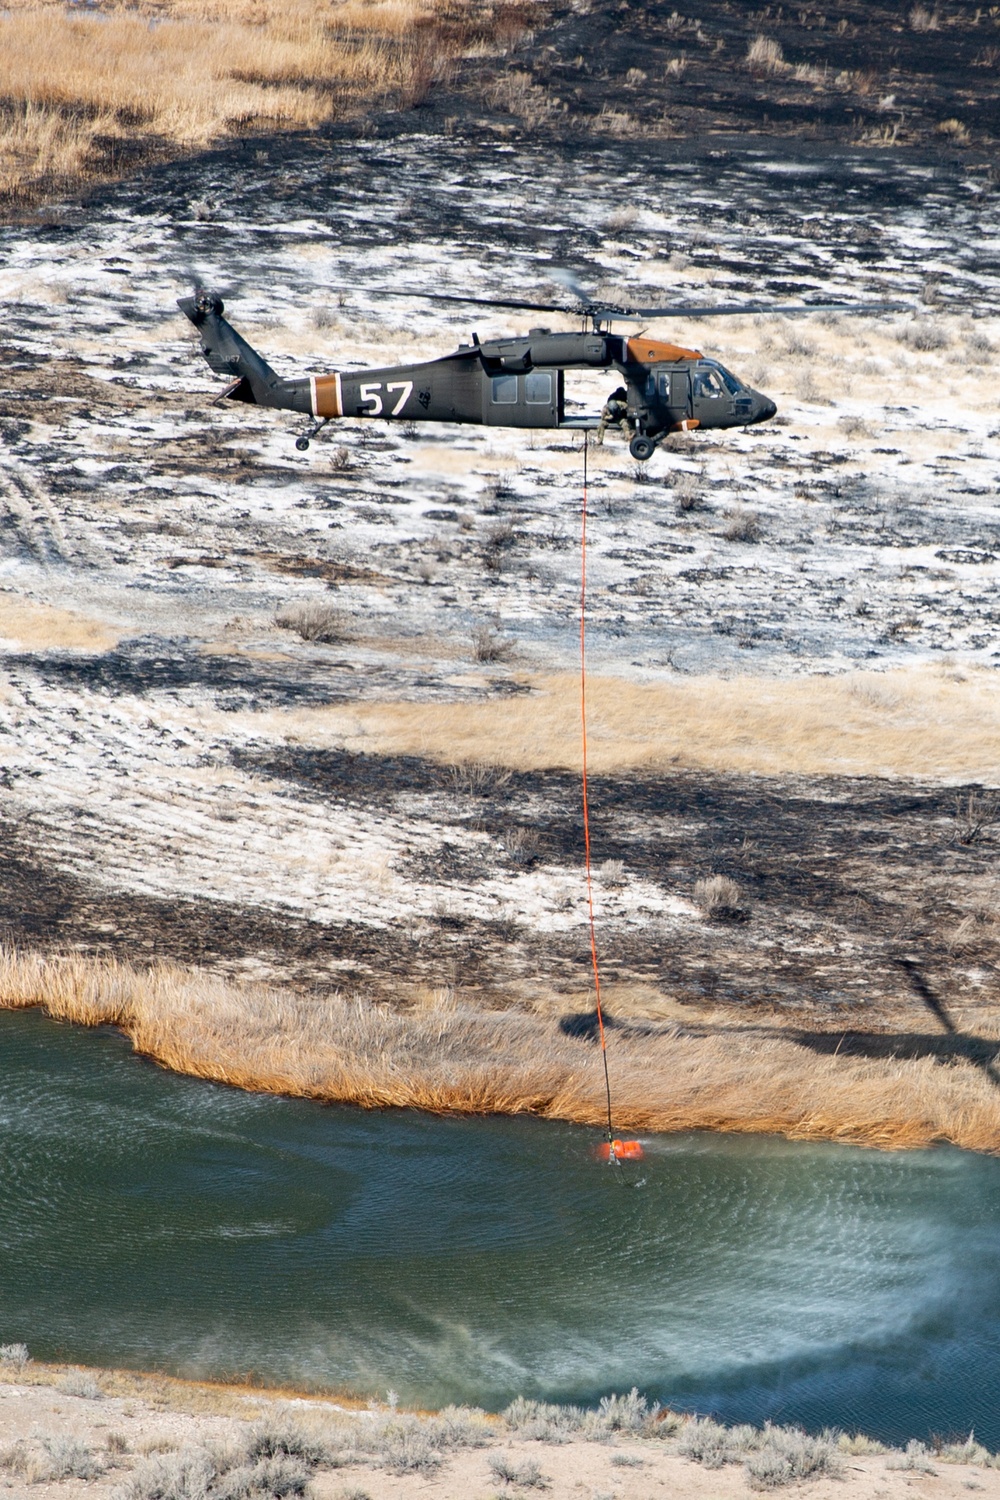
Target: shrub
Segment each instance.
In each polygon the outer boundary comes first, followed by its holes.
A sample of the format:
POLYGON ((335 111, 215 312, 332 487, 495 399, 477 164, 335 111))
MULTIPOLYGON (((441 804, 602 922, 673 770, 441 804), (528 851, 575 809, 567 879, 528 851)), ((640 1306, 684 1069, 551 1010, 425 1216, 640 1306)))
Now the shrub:
POLYGON ((503 1482, 525 1487, 545 1487, 546 1481, 539 1466, 534 1460, 527 1460, 518 1465, 507 1455, 500 1454, 491 1456, 488 1461, 490 1469, 495 1477, 503 1482))
POLYGON ((0 1344, 0 1366, 12 1367, 18 1371, 22 1370, 30 1361, 30 1355, 27 1345, 23 1343, 0 1344))
POLYGON ((252 1500, 260 1500, 269 1496, 277 1500, 285 1500, 285 1497, 303 1495, 310 1479, 311 1467, 300 1459, 281 1454, 260 1459, 254 1464, 238 1465, 221 1474, 212 1489, 213 1500, 252 1500))
POLYGON ((431 1433, 435 1446, 443 1448, 477 1448, 487 1446, 493 1440, 495 1429, 484 1411, 478 1408, 448 1406, 439 1412, 431 1425, 431 1433))
POLYGON ((626 880, 625 863, 621 860, 610 859, 603 862, 599 867, 597 873, 599 878, 604 885, 615 888, 625 886, 626 880))
POLYGON ((711 918, 717 920, 730 920, 741 917, 744 913, 741 887, 734 879, 718 874, 696 881, 693 893, 695 903, 711 918))
POLYGON ((512 779, 512 772, 506 768, 491 762, 477 761, 457 764, 449 769, 449 777, 454 788, 461 792, 488 795, 501 791, 512 779))
POLYGON ((609 1394, 601 1399, 597 1415, 607 1431, 621 1431, 636 1432, 643 1428, 655 1415, 657 1408, 651 1409, 645 1397, 639 1394, 636 1386, 626 1395, 609 1394))
POLYGON ((700 1419, 696 1418, 687 1424, 678 1446, 679 1453, 711 1469, 721 1468, 731 1460, 727 1429, 710 1418, 700 1419))
POLYGON ((696 509, 698 501, 699 477, 693 473, 687 471, 678 474, 673 487, 679 511, 684 512, 690 512, 696 509))
POLYGON ((829 1434, 814 1438, 795 1428, 772 1427, 768 1424, 760 1435, 760 1448, 746 1460, 745 1466, 750 1487, 756 1489, 770 1489, 807 1479, 823 1477, 836 1479, 843 1476, 843 1463, 833 1440, 829 1434))
POLYGON ((0 1448, 0 1469, 6 1469, 18 1473, 22 1473, 27 1454, 27 1446, 23 1439, 19 1439, 9 1446, 0 1448))
POLYGON ((503 1412, 503 1419, 511 1430, 528 1439, 551 1442, 565 1442, 583 1430, 587 1414, 579 1407, 550 1404, 519 1397, 503 1412))
POLYGON ((863 1434, 849 1434, 841 1433, 838 1439, 838 1447, 840 1451, 852 1456, 875 1456, 885 1454, 888 1450, 884 1444, 863 1434))
POLYGON ((428 1433, 416 1424, 401 1426, 392 1424, 385 1429, 377 1449, 377 1455, 382 1467, 391 1473, 398 1475, 414 1473, 428 1475, 433 1473, 442 1463, 441 1455, 435 1448, 428 1433))
POLYGON ((903 325, 896 334, 898 342, 920 352, 929 352, 947 347, 950 341, 947 334, 941 327, 926 319, 917 319, 903 325))
POLYGON ((55 1436, 43 1439, 42 1445, 47 1461, 48 1473, 46 1477, 51 1480, 74 1478, 91 1481, 104 1471, 104 1464, 85 1444, 72 1437, 55 1436))
POLYGON ((974 1433, 970 1432, 969 1437, 963 1442, 953 1442, 945 1444, 940 1449, 939 1456, 944 1462, 985 1466, 991 1464, 992 1456, 989 1450, 975 1440, 974 1433))
POLYGON ((29 1484, 46 1483, 71 1478, 92 1480, 104 1472, 105 1463, 79 1440, 60 1436, 42 1438, 38 1447, 33 1447, 23 1440, 19 1440, 10 1447, 0 1451, 0 1468, 5 1468, 17 1474, 29 1484))
POLYGON ((910 27, 916 31, 938 30, 940 20, 938 10, 931 11, 924 5, 915 5, 909 12, 908 19, 910 27))
POLYGON ((330 643, 342 641, 346 634, 344 617, 341 611, 324 601, 313 601, 286 605, 275 614, 274 622, 279 628, 294 631, 304 640, 311 642, 330 643))
MULTIPOLYGON (((631 229, 635 224, 639 213, 633 205, 623 204, 612 211, 605 222, 606 229, 613 232, 619 232, 631 229)), ((644 81, 644 75, 636 82, 644 81)))
POLYGON ((495 626, 483 624, 473 627, 472 634, 473 659, 482 663, 491 663, 509 660, 514 652, 514 642, 502 636, 495 626))
POLYGON ((156 1456, 138 1465, 114 1493, 113 1500, 204 1500, 217 1473, 216 1466, 207 1452, 201 1449, 188 1449, 168 1455, 156 1456))
POLYGON ((69 1370, 56 1382, 56 1389, 63 1394, 91 1400, 102 1399, 103 1391, 95 1378, 90 1372, 83 1370, 69 1370))
POLYGON ((776 40, 758 33, 749 44, 745 59, 746 66, 753 71, 775 74, 784 71, 787 66, 784 61, 782 48, 776 40))
POLYGON ((740 507, 727 512, 727 524, 722 535, 726 540, 753 543, 759 542, 763 534, 763 529, 759 515, 751 510, 740 507))
POLYGON ((259 1441, 259 1430, 241 1446, 225 1452, 207 1448, 187 1449, 153 1458, 138 1466, 114 1494, 115 1500, 282 1500, 304 1494, 311 1475, 312 1463, 281 1450, 247 1463, 247 1455, 259 1441))
POLYGON ((891 1457, 886 1460, 886 1467, 890 1469, 932 1474, 936 1472, 931 1462, 928 1450, 924 1444, 916 1440, 911 1440, 904 1451, 891 1457))
POLYGON ((286 1424, 263 1422, 250 1429, 245 1440, 243 1451, 246 1459, 250 1461, 267 1458, 284 1457, 298 1458, 312 1464, 321 1463, 326 1456, 326 1445, 312 1435, 290 1423, 286 1424))
POLYGON ((500 841, 506 854, 516 864, 530 866, 540 857, 541 843, 538 833, 534 829, 517 826, 503 832, 500 841))

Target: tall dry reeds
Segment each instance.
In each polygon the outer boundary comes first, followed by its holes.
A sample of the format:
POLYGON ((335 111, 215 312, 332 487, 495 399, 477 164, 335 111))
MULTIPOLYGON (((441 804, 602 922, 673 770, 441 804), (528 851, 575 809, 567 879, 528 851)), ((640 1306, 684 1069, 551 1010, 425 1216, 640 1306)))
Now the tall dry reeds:
MULTIPOLYGON (((562 1034, 554 1020, 521 1013, 476 1010, 448 1000, 400 1011, 336 995, 320 997, 233 983, 193 970, 160 964, 141 970, 107 958, 45 957, 0 949, 0 1007, 41 1006, 53 1017, 92 1026, 110 1024, 121 1028, 139 1052, 176 1071, 253 1090, 373 1107, 413 1107, 437 1112, 532 1113, 601 1127, 604 1118, 603 1077, 597 1048, 562 1034)), ((714 1130, 781 1133, 795 1139, 830 1139, 891 1149, 946 1142, 981 1151, 1000 1151, 1000 1093, 986 1070, 957 1055, 945 1065, 929 1057, 905 1060, 816 1053, 775 1029, 701 1026, 697 1035, 677 1028, 649 1028, 642 1037, 613 1031, 610 1045, 616 1124, 626 1131, 714 1130)))
POLYGON ((478 35, 507 35, 516 7, 499 3, 473 7, 467 20, 456 19, 444 0, 353 0, 331 5, 309 0, 111 0, 85 12, 42 0, 14 0, 0 15, 0 195, 26 194, 41 181, 83 175, 114 155, 114 142, 138 137, 198 148, 228 133, 256 129, 312 128, 331 118, 369 108, 419 104, 433 84, 447 78, 455 58, 478 35))

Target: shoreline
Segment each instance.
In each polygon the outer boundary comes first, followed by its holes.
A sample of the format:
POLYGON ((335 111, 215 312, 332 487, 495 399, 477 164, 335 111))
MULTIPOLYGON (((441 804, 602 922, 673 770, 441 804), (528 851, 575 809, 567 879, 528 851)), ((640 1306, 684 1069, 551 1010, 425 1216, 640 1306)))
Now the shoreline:
POLYGON ((429 1489, 444 1500, 480 1493, 489 1479, 503 1491, 544 1486, 554 1500, 567 1500, 584 1486, 610 1482, 622 1500, 649 1493, 650 1484, 668 1495, 720 1500, 807 1482, 815 1499, 903 1500, 917 1480, 923 1496, 951 1496, 962 1488, 1000 1497, 1000 1459, 973 1440, 893 1448, 859 1433, 809 1434, 797 1428, 730 1426, 648 1405, 638 1393, 606 1397, 594 1411, 518 1399, 501 1415, 455 1406, 436 1413, 400 1411, 395 1404, 355 1404, 327 1397, 28 1359, 23 1364, 0 1363, 0 1470, 11 1495, 77 1495, 84 1479, 88 1493, 137 1497, 155 1492, 186 1493, 185 1477, 196 1471, 215 1483, 271 1485, 268 1493, 308 1494, 314 1500, 415 1500, 429 1489))
MULTIPOLYGON (((461 1006, 449 993, 433 993, 402 1010, 336 994, 320 997, 229 981, 197 970, 155 963, 143 971, 115 960, 0 952, 0 1009, 39 1009, 52 1019, 119 1029, 140 1055, 169 1070, 246 1090, 369 1109, 404 1108, 455 1114, 527 1114, 600 1128, 606 1120, 597 1046, 585 1036, 568 1034, 551 1015, 461 1006)), ((640 1134, 702 1130, 766 1134, 895 1150, 946 1144, 987 1153, 1000 1152, 1000 1093, 994 1084, 991 1038, 970 1038, 965 1053, 954 1049, 954 1033, 941 1033, 952 1049, 902 1060, 890 1033, 839 1026, 806 1033, 776 1017, 750 1022, 734 1013, 708 1020, 626 1020, 611 1008, 611 1067, 616 1128, 640 1134)))

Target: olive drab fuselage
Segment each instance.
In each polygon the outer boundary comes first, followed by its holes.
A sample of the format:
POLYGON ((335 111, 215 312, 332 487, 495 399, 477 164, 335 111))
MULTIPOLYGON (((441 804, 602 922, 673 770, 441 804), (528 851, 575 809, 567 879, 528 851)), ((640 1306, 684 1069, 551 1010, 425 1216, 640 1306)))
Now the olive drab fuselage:
POLYGON ((523 336, 463 345, 449 355, 417 364, 337 372, 293 379, 281 379, 224 318, 221 298, 203 293, 178 303, 200 333, 203 353, 213 369, 232 378, 225 395, 233 400, 303 413, 319 423, 339 418, 466 423, 528 428, 591 427, 598 418, 565 416, 565 371, 570 370, 616 370, 626 385, 629 424, 637 435, 649 439, 649 453, 665 433, 688 428, 730 428, 764 421, 775 414, 775 404, 700 352, 643 336, 621 336, 601 331, 560 333, 538 328, 523 336))

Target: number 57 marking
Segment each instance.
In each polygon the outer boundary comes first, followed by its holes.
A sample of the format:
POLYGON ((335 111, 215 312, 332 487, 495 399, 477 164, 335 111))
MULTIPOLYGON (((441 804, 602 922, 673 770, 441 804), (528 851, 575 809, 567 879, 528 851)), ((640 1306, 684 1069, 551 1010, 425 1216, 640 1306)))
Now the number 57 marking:
MULTIPOLYGON (((365 383, 360 386, 361 403, 371 403, 371 409, 364 414, 377 417, 383 413, 383 398, 378 394, 382 388, 382 382, 365 383)), ((386 384, 385 389, 387 395, 394 392, 403 392, 391 410, 391 415, 395 417, 400 415, 413 390, 413 381, 401 381, 386 384)))

